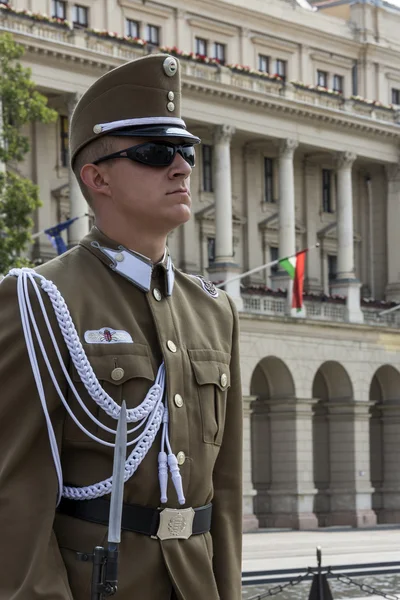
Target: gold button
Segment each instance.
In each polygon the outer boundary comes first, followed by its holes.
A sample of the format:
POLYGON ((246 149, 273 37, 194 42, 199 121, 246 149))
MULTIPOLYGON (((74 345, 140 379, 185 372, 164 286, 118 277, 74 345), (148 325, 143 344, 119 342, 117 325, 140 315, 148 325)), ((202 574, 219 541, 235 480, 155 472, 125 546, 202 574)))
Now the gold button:
POLYGON ((96 124, 93 128, 93 132, 96 134, 98 134, 102 132, 102 126, 100 124, 96 124))
POLYGON ((179 451, 177 455, 177 459, 178 465, 183 465, 186 459, 185 453, 183 451, 179 451))
POLYGON ((170 351, 174 353, 177 352, 177 348, 174 342, 168 339, 167 346, 170 351))
POLYGON ((123 368, 117 367, 111 372, 111 377, 114 381, 118 381, 122 379, 123 378, 125 373, 123 368))
POLYGON ((183 405, 183 399, 181 395, 179 394, 175 394, 174 399, 175 405, 178 407, 182 407, 183 405))
POLYGON ((175 97, 174 93, 173 91, 169 91, 168 94, 168 99, 169 101, 173 101, 175 97))
POLYGON ((162 299, 162 295, 159 289, 155 288, 153 290, 153 294, 154 298, 158 301, 161 301, 162 299))
POLYGON ((220 378, 220 380, 221 386, 225 388, 227 385, 228 379, 226 374, 224 373, 223 373, 220 378))
POLYGON ((173 112, 175 109, 175 104, 173 102, 169 102, 167 105, 167 108, 169 112, 173 112))
POLYGON ((124 259, 124 255, 121 253, 119 253, 115 255, 115 260, 118 262, 122 262, 124 259))

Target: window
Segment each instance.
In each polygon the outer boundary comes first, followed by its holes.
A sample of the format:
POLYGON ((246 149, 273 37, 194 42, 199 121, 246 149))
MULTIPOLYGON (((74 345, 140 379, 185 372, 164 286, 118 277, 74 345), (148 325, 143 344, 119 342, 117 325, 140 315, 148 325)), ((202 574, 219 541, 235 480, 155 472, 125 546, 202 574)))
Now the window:
POLYGON ((268 56, 263 55, 259 55, 259 61, 258 70, 264 72, 269 73, 269 66, 270 60, 268 56))
POLYGON ((140 26, 139 22, 130 19, 126 19, 126 36, 132 38, 139 38, 140 36, 140 26))
POLYGON ((68 148, 69 126, 68 117, 60 115, 60 161, 62 167, 68 167, 69 152, 68 148))
POLYGON ((333 80, 333 90, 339 93, 343 93, 343 76, 335 74, 334 73, 333 80))
POLYGON ((358 66, 357 62, 355 62, 352 68, 352 95, 357 96, 358 94, 358 66))
POLYGON ((331 282, 335 280, 337 275, 337 256, 335 255, 329 255, 327 256, 328 262, 328 281, 331 282))
POLYGON ((64 20, 66 19, 66 1, 62 0, 52 0, 52 17, 64 20))
POLYGON ((317 85, 321 87, 327 88, 328 86, 328 73, 325 71, 318 70, 317 73, 317 85))
POLYGON ((331 192, 332 184, 332 171, 327 169, 322 169, 322 207, 324 213, 333 213, 332 206, 332 196, 331 192))
POLYGON ((213 192, 212 169, 212 146, 208 145, 202 145, 202 154, 203 176, 203 190, 206 192, 213 192))
POLYGON ((83 6, 75 4, 73 7, 73 22, 74 26, 83 27, 87 27, 88 25, 88 13, 89 9, 85 6, 83 6))
POLYGON ((196 54, 202 56, 207 56, 208 49, 207 48, 208 43, 206 39, 201 38, 197 38, 195 39, 196 45, 196 54))
POLYGON ((264 160, 264 185, 265 189, 264 196, 265 202, 270 203, 274 202, 273 194, 274 192, 273 164, 273 159, 265 157, 264 160))
POLYGON ((208 261, 209 265, 215 262, 215 238, 208 237, 207 240, 208 257, 208 261))
MULTIPOLYGON (((270 246, 270 261, 277 261, 279 258, 279 248, 277 247, 270 246)), ((271 274, 276 273, 277 273, 279 269, 279 265, 278 263, 270 267, 271 273, 271 274)))
POLYGON ((287 61, 279 59, 277 59, 276 62, 276 74, 280 76, 283 80, 285 80, 287 75, 287 61))
POLYGON ((220 43, 216 42, 214 45, 214 58, 218 60, 221 64, 225 64, 225 44, 220 43))
POLYGON ((392 88, 392 104, 400 105, 400 89, 392 88))
POLYGON ((153 25, 148 24, 147 27, 147 36, 146 41, 151 44, 155 45, 159 45, 160 43, 160 27, 153 25))

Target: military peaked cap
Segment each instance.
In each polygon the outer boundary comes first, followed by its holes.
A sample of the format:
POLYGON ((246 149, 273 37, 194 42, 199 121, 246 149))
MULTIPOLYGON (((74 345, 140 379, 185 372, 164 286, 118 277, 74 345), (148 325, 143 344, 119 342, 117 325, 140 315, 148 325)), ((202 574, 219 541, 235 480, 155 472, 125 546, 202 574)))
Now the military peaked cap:
POLYGON ((181 118, 181 86, 179 61, 175 57, 165 54, 153 54, 126 63, 110 71, 98 79, 82 96, 76 106, 72 116, 70 130, 70 157, 72 167, 78 152, 92 141, 104 135, 143 137, 180 137, 191 143, 199 143, 200 139, 187 131, 185 123, 181 118))

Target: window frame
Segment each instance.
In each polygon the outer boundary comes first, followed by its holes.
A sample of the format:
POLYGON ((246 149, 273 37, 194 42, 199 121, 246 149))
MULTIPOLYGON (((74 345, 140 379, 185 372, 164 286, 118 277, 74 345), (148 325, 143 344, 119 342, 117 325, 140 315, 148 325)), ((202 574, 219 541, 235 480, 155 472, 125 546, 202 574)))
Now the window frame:
POLYGON ((216 256, 215 251, 216 253, 216 241, 215 236, 207 236, 207 250, 208 266, 213 265, 211 264, 215 263, 216 256))
POLYGON ((221 65, 225 64, 226 60, 226 44, 224 43, 218 42, 214 42, 214 46, 213 51, 214 49, 214 54, 213 58, 215 58, 221 65), (218 55, 218 50, 222 50, 222 57, 221 59, 218 55))
POLYGON ((400 105, 400 88, 393 88, 392 86, 391 91, 391 95, 392 95, 391 99, 391 103, 395 105, 400 105), (394 97, 398 96, 397 97, 397 98, 394 97))
POLYGON ((270 56, 265 55, 261 54, 258 54, 258 71, 266 73, 270 73, 270 68, 271 60, 270 56), (262 64, 264 61, 266 65, 266 69, 262 69, 262 64))
POLYGON ((126 37, 134 39, 136 39, 140 38, 140 22, 134 19, 126 18, 125 21, 125 33, 126 37), (131 31, 131 27, 133 24, 136 25, 136 29, 137 35, 132 35, 131 31))
POLYGON ((329 75, 327 71, 324 71, 320 69, 317 69, 317 86, 323 88, 328 89, 328 85, 329 75))
POLYGON ((322 169, 322 212, 326 214, 333 214, 333 204, 332 189, 333 173, 332 169, 322 169))
POLYGON ((337 255, 335 254, 329 254, 328 252, 327 257, 327 271, 328 283, 330 284, 336 280, 337 276, 337 255), (335 267, 334 272, 334 276, 330 275, 333 271, 331 269, 332 263, 333 263, 335 267))
POLYGON ((198 37, 196 35, 195 40, 195 51, 196 55, 201 56, 207 57, 208 55, 208 40, 204 38, 198 37), (200 44, 204 44, 204 46, 205 52, 203 53, 199 51, 199 46, 200 44))
POLYGON ((60 163, 62 167, 68 167, 69 161, 69 120, 67 116, 63 115, 59 115, 60 137, 60 163))
POLYGON ((161 28, 159 25, 155 25, 148 23, 147 22, 146 29, 146 41, 147 43, 155 46, 159 46, 160 45, 161 35, 161 28), (155 31, 156 33, 156 41, 154 41, 154 39, 152 35, 155 31))
POLYGON ((336 73, 333 76, 333 83, 332 87, 333 91, 335 91, 341 94, 345 93, 344 92, 344 76, 336 73), (337 86, 337 81, 339 84, 339 86, 337 86))
POLYGON ((269 157, 264 157, 264 202, 268 204, 275 203, 274 194, 274 160, 269 157))
MULTIPOLYGON (((279 247, 271 245, 269 247, 269 252, 270 262, 272 262, 276 260, 279 260, 279 247)), ((272 275, 276 274, 279 270, 279 265, 278 263, 270 267, 270 271, 271 275, 272 275)))
POLYGON ((214 190, 213 185, 213 146, 209 144, 202 144, 202 188, 204 192, 209 193, 213 193, 214 190))
POLYGON ((52 0, 51 6, 52 10, 51 15, 52 13, 52 18, 59 19, 63 21, 66 20, 67 16, 67 4, 66 0, 52 0), (58 15, 58 10, 61 6, 62 10, 63 16, 58 15))
POLYGON ((87 28, 89 25, 89 7, 82 5, 78 4, 74 4, 72 8, 73 22, 74 27, 78 27, 87 28), (85 16, 85 22, 81 22, 80 17, 82 12, 85 16))
POLYGON ((283 81, 286 81, 286 79, 288 75, 288 61, 283 59, 277 58, 276 61, 276 75, 280 76, 283 81), (280 73, 280 66, 284 67, 283 68, 283 74, 280 73))

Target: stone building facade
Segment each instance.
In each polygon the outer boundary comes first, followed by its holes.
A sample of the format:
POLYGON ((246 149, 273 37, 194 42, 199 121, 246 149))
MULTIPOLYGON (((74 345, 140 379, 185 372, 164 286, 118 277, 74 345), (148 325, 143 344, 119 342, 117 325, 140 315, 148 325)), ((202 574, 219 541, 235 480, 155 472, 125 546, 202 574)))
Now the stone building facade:
POLYGON ((361 526, 400 522, 400 471, 397 466, 400 447, 400 311, 380 314, 400 301, 400 177, 399 154, 400 110, 400 10, 382 1, 320 1, 317 9, 282 0, 173 0, 15 0, 13 7, 0 2, 0 31, 9 31, 26 48, 24 63, 32 69, 33 79, 60 115, 57 124, 33 124, 28 131, 32 149, 19 170, 38 184, 43 205, 34 217, 37 237, 31 253, 36 260, 46 260, 55 253, 42 231, 70 216, 80 216, 69 231, 69 244, 75 243, 90 227, 85 203, 68 165, 68 121, 77 99, 94 80, 109 69, 162 47, 181 57, 184 90, 183 119, 203 139, 192 181, 194 219, 170 236, 169 244, 177 267, 219 282, 307 247, 305 310, 295 314, 290 308, 286 291, 291 285, 286 275, 274 267, 227 285, 240 310, 242 371, 244 399, 244 530, 269 527, 361 526))

